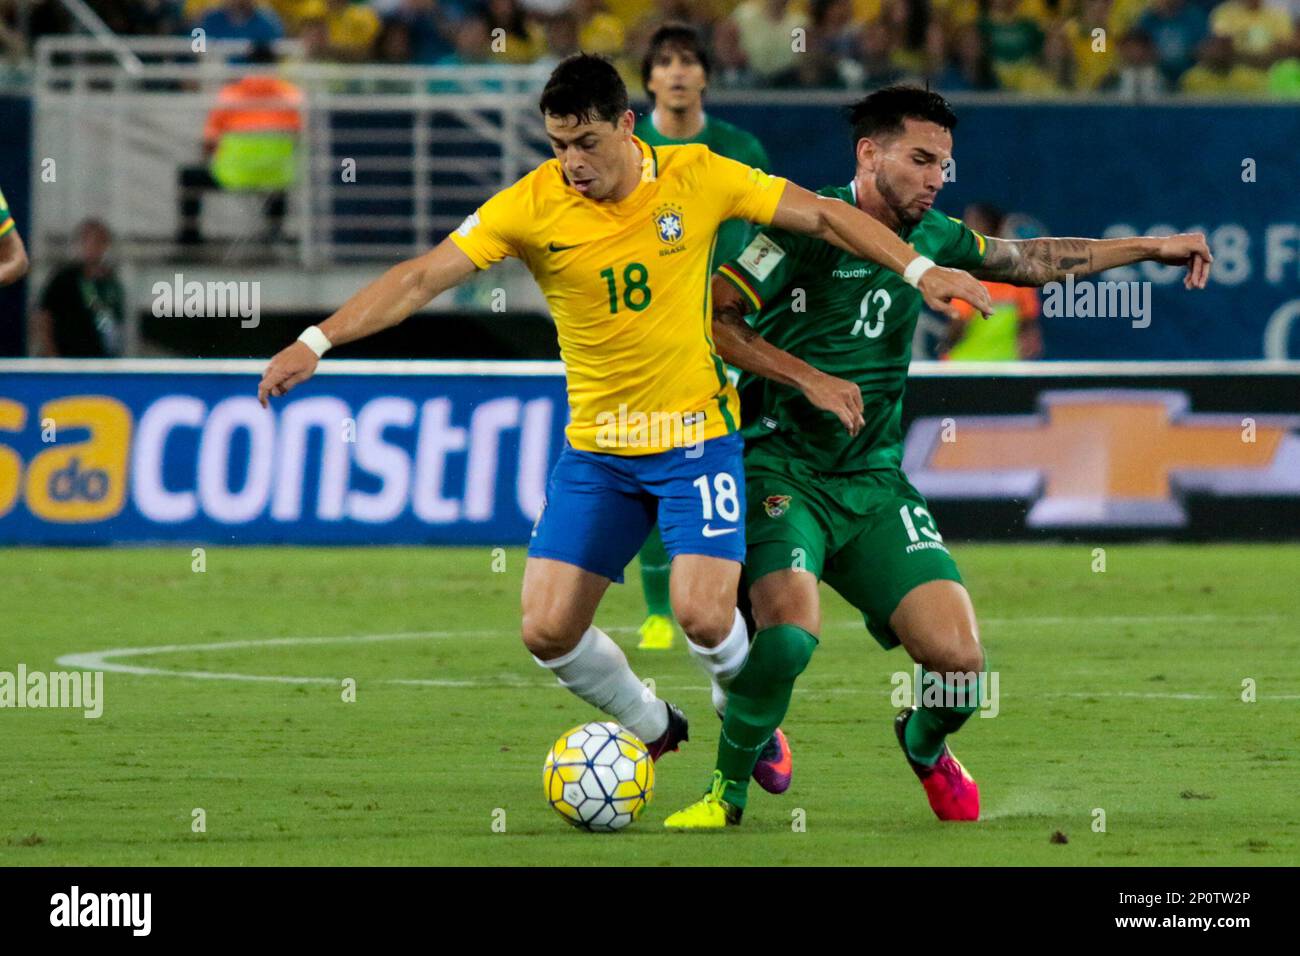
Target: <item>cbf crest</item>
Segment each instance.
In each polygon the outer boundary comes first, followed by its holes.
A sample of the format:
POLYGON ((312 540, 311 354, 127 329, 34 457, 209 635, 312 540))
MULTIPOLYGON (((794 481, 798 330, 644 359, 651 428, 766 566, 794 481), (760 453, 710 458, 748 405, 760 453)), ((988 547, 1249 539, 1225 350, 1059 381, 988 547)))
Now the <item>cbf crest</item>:
POLYGON ((655 210, 653 217, 658 237, 661 242, 670 245, 676 245, 684 239, 684 222, 681 207, 674 204, 667 204, 655 210))

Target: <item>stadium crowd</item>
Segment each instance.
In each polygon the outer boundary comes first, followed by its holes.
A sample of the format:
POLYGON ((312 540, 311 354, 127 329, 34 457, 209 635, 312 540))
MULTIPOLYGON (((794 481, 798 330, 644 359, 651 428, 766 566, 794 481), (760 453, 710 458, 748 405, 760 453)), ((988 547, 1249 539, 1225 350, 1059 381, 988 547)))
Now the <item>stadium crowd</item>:
MULTIPOLYGON (((742 0, 380 0, 89 0, 111 28, 122 34, 184 34, 201 27, 209 37, 261 40, 299 37, 310 60, 425 64, 550 63, 578 49, 610 55, 638 89, 640 59, 652 29, 668 19, 692 22, 708 40, 715 86, 738 88, 863 89, 907 79, 926 82, 944 92, 1005 90, 1037 95, 1104 92, 1131 99, 1181 92, 1194 95, 1300 97, 1300 0, 742 0)), ((37 0, 24 18, 18 16, 19 0, 0 0, 0 44, 18 55, 36 35, 70 30, 72 23, 58 0, 37 0)))

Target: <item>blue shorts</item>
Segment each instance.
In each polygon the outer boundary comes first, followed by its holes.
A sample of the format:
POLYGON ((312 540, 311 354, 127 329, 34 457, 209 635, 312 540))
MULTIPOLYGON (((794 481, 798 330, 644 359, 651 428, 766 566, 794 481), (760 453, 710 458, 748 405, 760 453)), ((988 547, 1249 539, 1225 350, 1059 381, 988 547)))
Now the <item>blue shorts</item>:
POLYGON ((676 449, 645 456, 623 456, 578 450, 566 444, 549 479, 545 501, 532 533, 528 556, 559 560, 621 583, 625 567, 638 552, 657 519, 669 558, 682 554, 700 554, 742 562, 745 554, 743 439, 737 432, 701 442, 694 450, 676 449))

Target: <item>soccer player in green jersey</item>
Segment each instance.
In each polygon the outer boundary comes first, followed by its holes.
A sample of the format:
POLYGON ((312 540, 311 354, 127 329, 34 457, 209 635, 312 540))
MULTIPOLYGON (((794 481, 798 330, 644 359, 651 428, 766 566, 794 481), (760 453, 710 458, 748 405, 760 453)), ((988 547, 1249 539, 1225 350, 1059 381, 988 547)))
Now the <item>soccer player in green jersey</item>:
MULTIPOLYGON (((642 63, 642 83, 653 104, 653 110, 636 122, 635 135, 654 147, 700 143, 718 154, 764 170, 770 170, 770 160, 758 139, 748 132, 704 113, 703 98, 711 74, 708 53, 697 31, 686 23, 668 23, 655 30, 642 63)), ((639 630, 641 650, 666 650, 672 647, 675 631, 669 595, 669 560, 657 524, 639 554, 641 579, 648 613, 639 630)), ((743 220, 728 220, 718 229, 713 264, 724 263, 739 254, 753 235, 753 225, 743 220)))
MULTIPOLYGON (((720 356, 745 370, 741 402, 746 424, 747 554, 744 575, 757 628, 746 663, 728 689, 717 767, 705 798, 665 820, 670 829, 718 828, 739 822, 755 761, 786 714, 795 680, 809 662, 821 629, 817 582, 824 580, 863 614, 867 629, 886 650, 901 644, 924 671, 919 705, 903 709, 894 721, 897 738, 936 815, 943 820, 978 820, 979 789, 945 743, 979 706, 986 661, 970 597, 924 499, 901 472, 901 406, 920 298, 896 276, 825 243, 768 227, 714 276, 714 337, 720 356), (838 418, 810 406, 797 389, 813 372, 851 379, 860 386, 866 425, 852 433, 838 418), (743 316, 758 312, 752 328, 743 316)), ((856 168, 852 183, 820 192, 853 204, 895 230, 921 255, 986 280, 1033 286, 1146 260, 1186 266, 1185 287, 1204 288, 1212 259, 1203 234, 1113 239, 1044 238, 1014 242, 983 236, 932 208, 951 152, 956 116, 938 93, 897 86, 872 93, 851 109, 856 168)))

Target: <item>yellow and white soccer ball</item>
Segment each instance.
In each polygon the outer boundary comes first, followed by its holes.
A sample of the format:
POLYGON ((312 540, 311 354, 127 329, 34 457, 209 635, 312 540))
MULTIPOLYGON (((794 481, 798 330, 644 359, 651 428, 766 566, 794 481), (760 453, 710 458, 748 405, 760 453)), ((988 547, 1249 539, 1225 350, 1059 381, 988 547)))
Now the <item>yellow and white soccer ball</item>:
POLYGON ((654 782, 654 764, 644 743, 635 734, 615 723, 593 721, 572 729, 560 737, 547 755, 544 766, 544 791, 549 804, 573 826, 590 831, 612 832, 626 827, 638 817, 652 797, 654 782))

